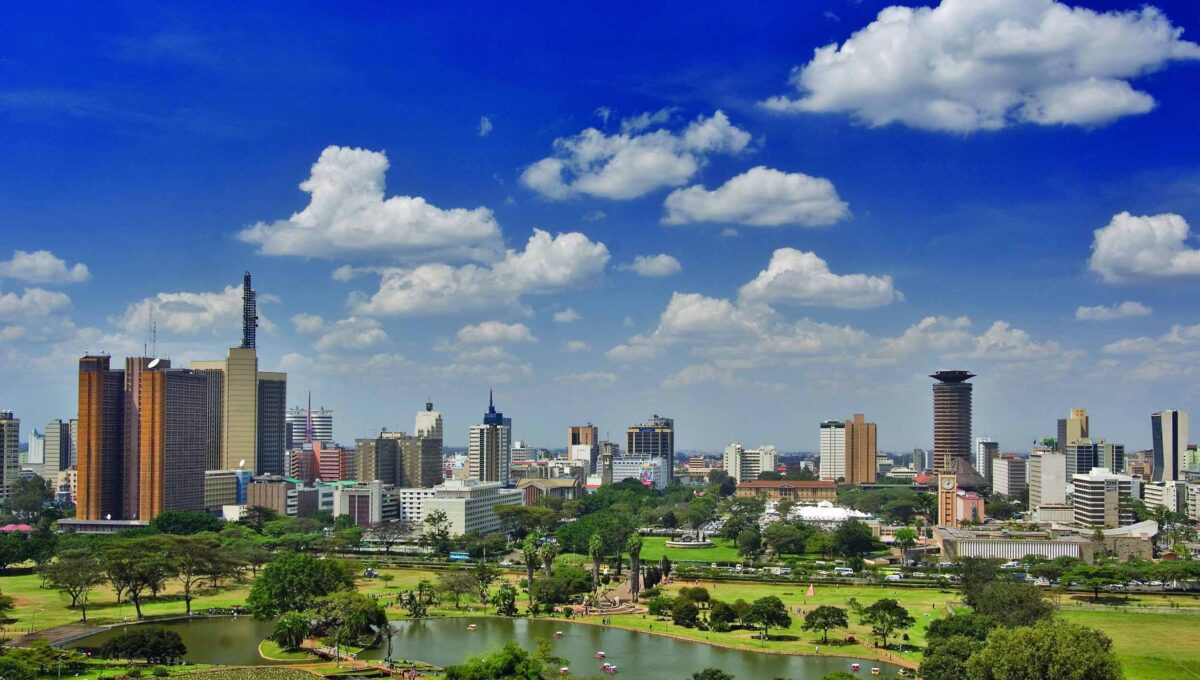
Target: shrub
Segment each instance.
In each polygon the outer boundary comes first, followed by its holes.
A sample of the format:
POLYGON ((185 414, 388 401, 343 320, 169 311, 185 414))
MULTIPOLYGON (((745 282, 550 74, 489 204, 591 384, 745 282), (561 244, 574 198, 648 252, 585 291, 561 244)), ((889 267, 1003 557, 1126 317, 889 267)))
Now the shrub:
POLYGON ((152 677, 169 677, 169 671, 165 667, 161 666, 155 666, 151 671, 152 677))
POLYGON ((126 677, 131 678, 141 678, 144 672, 139 668, 131 668, 125 673, 126 677))

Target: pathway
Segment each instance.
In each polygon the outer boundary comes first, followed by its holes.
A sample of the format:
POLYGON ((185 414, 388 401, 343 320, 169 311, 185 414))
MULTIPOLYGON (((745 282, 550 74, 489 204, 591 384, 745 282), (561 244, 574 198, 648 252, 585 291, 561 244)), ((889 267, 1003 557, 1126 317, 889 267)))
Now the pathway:
POLYGON ((25 647, 40 639, 45 639, 53 645, 59 645, 94 633, 103 630, 106 626, 96 626, 84 623, 72 623, 23 635, 7 642, 8 647, 25 647))

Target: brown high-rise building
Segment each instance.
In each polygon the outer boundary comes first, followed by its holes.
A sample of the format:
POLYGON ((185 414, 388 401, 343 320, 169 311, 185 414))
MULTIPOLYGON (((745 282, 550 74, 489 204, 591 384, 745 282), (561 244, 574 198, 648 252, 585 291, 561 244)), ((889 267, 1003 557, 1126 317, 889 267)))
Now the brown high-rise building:
POLYGON ((930 376, 939 382, 933 384, 934 435, 933 468, 939 472, 950 472, 954 458, 962 459, 969 466, 972 444, 972 385, 966 381, 976 376, 964 370, 937 371, 930 376))
POLYGON ((166 510, 204 510, 205 449, 208 411, 207 377, 199 371, 161 369, 153 361, 139 372, 139 415, 138 520, 149 520, 166 510))
POLYGON ((140 470, 139 453, 140 445, 139 426, 141 375, 153 361, 158 369, 170 368, 170 360, 147 357, 128 357, 125 361, 124 384, 124 441, 123 470, 127 472, 122 475, 123 517, 130 518, 139 516, 139 476, 136 471, 140 470))
POLYGON ((568 434, 568 443, 566 451, 569 457, 571 451, 571 447, 577 445, 597 446, 599 441, 598 436, 598 428, 589 422, 586 426, 570 426, 568 434))
POLYGON ((399 440, 400 456, 398 461, 399 485, 410 487, 431 488, 440 484, 444 481, 442 450, 442 440, 423 437, 405 437, 399 440))
POLYGON ((81 357, 79 364, 77 468, 78 476, 78 495, 77 518, 85 520, 119 519, 123 518, 125 401, 124 371, 110 369, 110 356, 89 356, 81 357))
POLYGON ((876 483, 877 428, 875 423, 866 422, 863 414, 854 414, 852 419, 845 421, 845 483, 851 484, 876 483))

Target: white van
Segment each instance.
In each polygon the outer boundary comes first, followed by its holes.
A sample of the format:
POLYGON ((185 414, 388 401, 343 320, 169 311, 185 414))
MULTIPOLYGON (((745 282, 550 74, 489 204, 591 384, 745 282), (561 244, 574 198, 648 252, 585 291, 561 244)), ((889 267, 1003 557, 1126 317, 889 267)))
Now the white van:
POLYGON ((894 582, 898 582, 902 580, 902 574, 889 574, 885 576, 885 581, 894 582))
POLYGON ((853 574, 853 569, 846 567, 835 567, 834 573, 839 576, 849 576, 853 574))

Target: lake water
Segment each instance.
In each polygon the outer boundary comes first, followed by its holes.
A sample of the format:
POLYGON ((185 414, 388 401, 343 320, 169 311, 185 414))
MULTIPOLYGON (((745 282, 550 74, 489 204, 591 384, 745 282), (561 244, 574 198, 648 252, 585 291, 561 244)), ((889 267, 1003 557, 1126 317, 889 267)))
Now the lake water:
MULTIPOLYGON (((393 621, 392 654, 395 659, 417 659, 440 666, 455 664, 513 641, 531 650, 539 638, 550 638, 556 655, 565 658, 574 675, 601 677, 600 661, 593 658, 596 651, 605 651, 608 662, 617 665, 621 678, 653 680, 684 679, 707 667, 719 668, 741 680, 769 680, 773 678, 816 680, 833 670, 849 671, 854 660, 844 658, 778 655, 735 650, 618 629, 557 621, 493 618, 393 621), (557 629, 565 634, 560 640, 552 637, 557 629), (466 629, 471 623, 478 627, 473 632, 466 629)), ((188 650, 186 661, 197 663, 244 665, 264 663, 257 653, 257 643, 272 631, 274 624, 247 619, 203 618, 159 624, 179 632, 188 650)), ((859 672, 866 679, 872 666, 882 667, 885 677, 896 677, 897 666, 857 659, 864 669, 859 672)), ((95 647, 116 633, 116 628, 79 641, 74 644, 95 647)), ((388 653, 386 646, 361 653, 360 658, 383 659, 388 653)))

